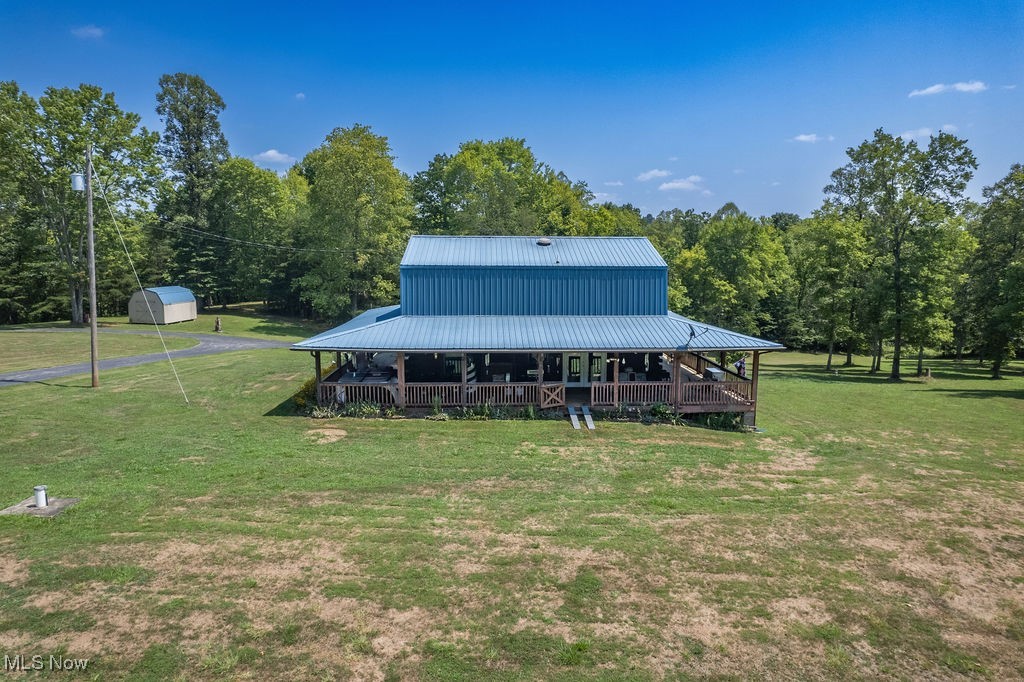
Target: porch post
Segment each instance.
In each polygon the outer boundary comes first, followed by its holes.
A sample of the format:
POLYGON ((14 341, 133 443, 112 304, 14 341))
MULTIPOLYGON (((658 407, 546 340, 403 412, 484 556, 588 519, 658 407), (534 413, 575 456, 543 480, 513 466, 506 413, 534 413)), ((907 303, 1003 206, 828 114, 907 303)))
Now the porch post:
POLYGON ((618 407, 619 401, 619 353, 614 353, 615 356, 613 364, 613 403, 618 407))
POLYGON ((723 369, 726 365, 726 351, 719 351, 718 363, 723 369))
POLYGON ((397 370, 397 379, 398 407, 403 408, 405 407, 406 400, 405 393, 405 364, 404 351, 399 351, 396 356, 397 370))
POLYGON ((538 374, 537 379, 537 401, 539 407, 543 401, 542 395, 544 378, 543 374, 543 353, 534 354, 537 365, 537 370, 538 374))
POLYGON ((339 369, 342 367, 341 356, 341 351, 336 351, 335 354, 335 363, 337 368, 339 369))
POLYGON ((461 355, 461 401, 463 405, 468 405, 468 400, 467 387, 468 381, 467 377, 468 373, 467 362, 467 355, 464 351, 461 355))
POLYGON ((312 351, 315 361, 315 377, 316 395, 317 405, 321 404, 321 355, 320 351, 312 351))
POLYGON ((674 352, 672 356, 673 360, 672 365, 672 379, 671 398, 670 400, 677 409, 681 400, 680 392, 681 384, 681 357, 678 352, 674 352))
POLYGON ((761 353, 758 351, 754 351, 752 367, 751 390, 751 395, 754 409, 751 420, 751 426, 756 425, 757 390, 758 388, 759 364, 759 358, 761 353))

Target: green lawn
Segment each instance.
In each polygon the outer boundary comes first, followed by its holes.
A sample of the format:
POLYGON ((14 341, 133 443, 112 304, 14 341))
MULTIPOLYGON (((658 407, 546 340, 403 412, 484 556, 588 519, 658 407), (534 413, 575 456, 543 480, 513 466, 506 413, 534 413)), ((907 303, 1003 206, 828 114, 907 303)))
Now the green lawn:
MULTIPOLYGON (((91 359, 90 342, 88 329, 56 333, 19 331, 0 333, 0 372, 7 372, 87 362, 91 359)), ((98 338, 100 360, 139 354, 162 352, 163 347, 157 336, 101 334, 98 338)), ((168 351, 193 347, 197 342, 191 339, 167 337, 164 340, 168 351)))
POLYGON ((965 675, 1000 679, 1024 677, 1024 380, 1017 365, 1007 380, 992 382, 975 366, 933 361, 934 381, 891 384, 855 368, 826 375, 821 357, 777 353, 765 357, 758 434, 726 433, 683 427, 598 422, 596 433, 574 432, 566 422, 436 422, 421 420, 315 420, 289 415, 287 398, 312 371, 308 355, 267 349, 178 361, 192 405, 186 406, 163 365, 106 372, 102 388, 90 391, 87 376, 56 386, 26 385, 0 389, 0 500, 14 504, 44 482, 53 496, 83 499, 56 520, 0 516, 0 651, 91 658, 87 675, 108 679, 226 678, 423 679, 950 678, 965 675))
MULTIPOLYGON (((271 338, 284 341, 300 340, 316 334, 323 330, 323 326, 287 318, 260 316, 231 310, 215 311, 199 313, 196 320, 172 324, 161 327, 164 332, 189 332, 214 333, 216 317, 220 317, 222 322, 222 333, 229 335, 262 338, 271 338)), ((126 316, 122 318, 100 318, 107 326, 132 329, 142 329, 147 325, 129 324, 126 316)))
MULTIPOLYGON (((162 332, 168 333, 183 332, 214 333, 216 317, 220 317, 222 322, 222 333, 229 335, 291 341, 300 340, 324 331, 325 324, 287 317, 263 314, 258 304, 247 303, 230 305, 225 311, 215 307, 199 313, 196 320, 160 326, 162 332)), ((98 324, 103 329, 153 330, 153 325, 130 324, 127 316, 98 318, 98 324)), ((47 327, 62 328, 70 328, 70 323, 66 322, 32 323, 12 327, 28 329, 47 327)))

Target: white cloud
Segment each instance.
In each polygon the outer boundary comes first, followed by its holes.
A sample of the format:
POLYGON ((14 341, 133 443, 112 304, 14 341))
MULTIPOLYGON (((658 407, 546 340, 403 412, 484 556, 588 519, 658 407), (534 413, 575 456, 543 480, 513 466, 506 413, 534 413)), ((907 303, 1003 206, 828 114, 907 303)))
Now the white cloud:
POLYGON ((781 186, 782 183, 779 181, 774 181, 770 183, 770 186, 774 187, 781 186))
POLYGON ((679 160, 679 157, 675 156, 672 156, 667 159, 671 162, 674 162, 679 160))
POLYGON ((616 181, 609 181, 602 183, 606 186, 611 187, 616 187, 623 186, 623 182, 618 180, 614 180, 616 181))
POLYGON ((661 184, 658 189, 661 191, 671 191, 676 190, 691 191, 704 190, 699 185, 703 180, 702 176, 692 175, 686 178, 670 181, 661 184))
POLYGON ((256 160, 271 164, 290 164, 296 162, 296 158, 275 149, 270 149, 258 154, 253 157, 256 160))
POLYGON ((92 24, 72 28, 71 33, 76 37, 82 39, 101 39, 105 34, 105 30, 92 24))
POLYGON ((932 136, 934 132, 931 128, 926 127, 922 127, 917 129, 905 131, 899 136, 906 140, 911 140, 917 138, 927 138, 932 136))
POLYGON ((708 197, 713 195, 713 193, 709 190, 705 189, 700 193, 704 196, 708 197))
POLYGON ((967 82, 958 82, 951 84, 940 83, 918 90, 914 90, 909 93, 908 97, 935 95, 953 91, 958 92, 975 93, 987 90, 989 86, 981 81, 969 81, 967 82))
POLYGON ((594 200, 602 203, 613 200, 616 195, 611 193, 597 192, 593 193, 594 200))
POLYGON ((1008 90, 1013 90, 1017 88, 1017 84, 1012 84, 1008 85, 1005 85, 1001 86, 1001 89, 1008 90))
POLYGON ((741 175, 745 173, 745 170, 741 168, 737 168, 732 171, 734 175, 741 175))
POLYGON ((302 92, 299 92, 294 95, 294 98, 297 100, 302 101, 306 99, 306 95, 302 92))
POLYGON ((666 177, 672 174, 670 171, 659 169, 653 169, 640 174, 635 179, 642 182, 646 182, 656 178, 666 177))
POLYGON ((954 133, 958 131, 958 127, 954 124, 949 123, 942 125, 941 130, 944 132, 950 133, 954 133))
POLYGON ((807 143, 816 143, 824 141, 832 141, 835 139, 833 135, 821 136, 815 133, 810 134, 800 134, 795 136, 792 141, 807 143))

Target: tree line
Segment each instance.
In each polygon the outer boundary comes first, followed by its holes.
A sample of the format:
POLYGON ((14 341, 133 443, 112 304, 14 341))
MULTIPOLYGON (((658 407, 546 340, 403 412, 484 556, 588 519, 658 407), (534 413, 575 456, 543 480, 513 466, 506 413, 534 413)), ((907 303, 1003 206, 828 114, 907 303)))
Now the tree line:
POLYGON ((175 284, 190 287, 204 307, 256 300, 282 312, 338 322, 370 307, 397 301, 399 260, 410 234, 577 235, 636 235, 648 237, 668 263, 670 308, 704 322, 778 340, 790 347, 822 349, 830 370, 837 355, 867 352, 879 373, 887 350, 891 355, 890 376, 900 378, 905 357, 916 358, 919 372, 926 347, 991 362, 994 377, 1024 344, 1024 168, 1016 163, 1004 178, 984 190, 980 205, 964 197, 978 163, 964 140, 942 131, 924 145, 881 131, 848 151, 848 162, 833 172, 819 208, 806 218, 786 212, 754 218, 729 202, 715 213, 676 209, 647 216, 631 205, 597 201, 588 187, 536 158, 524 139, 468 140, 454 153, 437 155, 412 178, 397 170, 387 138, 362 125, 334 129, 321 144, 281 176, 231 153, 218 119, 226 103, 200 76, 181 73, 161 76, 155 100, 163 132, 146 130, 137 114, 121 110, 112 94, 92 85, 48 89, 36 100, 12 82, 0 82, 0 324, 82 318, 86 296, 84 196, 70 190, 70 173, 81 172, 86 147, 92 145, 95 168, 98 298, 100 315, 123 315, 136 284, 122 239, 144 286, 175 284))

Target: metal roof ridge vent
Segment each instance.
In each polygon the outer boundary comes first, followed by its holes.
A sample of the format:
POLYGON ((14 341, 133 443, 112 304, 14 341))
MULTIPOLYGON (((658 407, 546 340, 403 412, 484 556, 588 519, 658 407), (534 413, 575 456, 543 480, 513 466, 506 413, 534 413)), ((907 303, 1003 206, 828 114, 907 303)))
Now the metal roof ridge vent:
POLYGON ((536 240, 536 244, 540 246, 545 247, 552 245, 552 240, 547 237, 541 237, 536 240))

